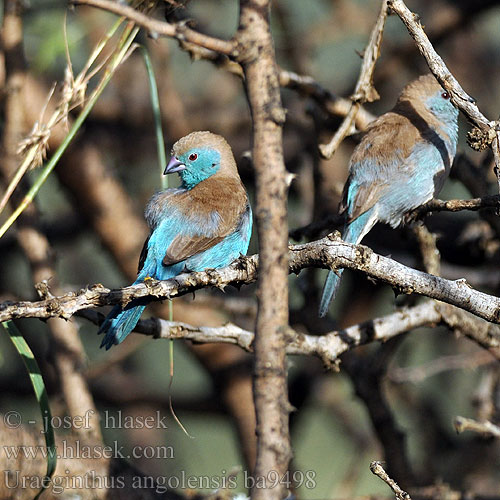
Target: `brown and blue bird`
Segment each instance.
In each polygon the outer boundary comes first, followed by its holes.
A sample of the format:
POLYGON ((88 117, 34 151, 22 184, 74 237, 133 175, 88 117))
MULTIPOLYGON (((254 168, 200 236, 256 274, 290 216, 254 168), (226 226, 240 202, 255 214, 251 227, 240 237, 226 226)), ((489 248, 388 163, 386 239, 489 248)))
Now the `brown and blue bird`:
MULTIPOLYGON (((180 187, 167 189, 154 195, 146 206, 145 217, 150 229, 150 234, 144 245, 140 258, 138 277, 133 284, 141 283, 147 278, 166 280, 186 271, 202 271, 208 268, 218 268, 226 266, 247 251, 252 229, 252 213, 246 191, 239 176, 235 160, 229 145, 223 137, 204 131, 191 133, 174 144, 171 158, 163 174, 178 173, 181 180, 180 187)), ((147 299, 133 299, 124 309, 118 305, 113 308, 101 326, 99 333, 106 333, 101 346, 110 347, 123 341, 136 325, 147 303, 147 299)))
MULTIPOLYGON (((402 223, 407 213, 424 204, 438 194, 449 172, 455 156, 458 137, 458 111, 450 101, 450 96, 432 75, 428 73, 405 86, 392 110, 382 115, 369 126, 365 135, 354 151, 350 161, 348 178, 344 187, 340 210, 346 221, 343 233, 344 242, 358 244, 378 221, 397 227, 402 223)), ((325 316, 338 288, 342 270, 328 272, 320 304, 320 317, 325 316)))

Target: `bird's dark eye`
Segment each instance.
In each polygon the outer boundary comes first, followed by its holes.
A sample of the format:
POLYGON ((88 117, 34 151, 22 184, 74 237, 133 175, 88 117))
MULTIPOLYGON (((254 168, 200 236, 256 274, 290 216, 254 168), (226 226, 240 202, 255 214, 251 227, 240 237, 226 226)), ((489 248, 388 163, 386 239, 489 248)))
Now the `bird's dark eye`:
POLYGON ((199 156, 195 153, 193 153, 189 155, 189 160, 191 161, 195 161, 198 157, 199 156))
POLYGON ((450 99, 451 96, 450 95, 447 91, 443 91, 441 95, 441 97, 447 100, 450 99))

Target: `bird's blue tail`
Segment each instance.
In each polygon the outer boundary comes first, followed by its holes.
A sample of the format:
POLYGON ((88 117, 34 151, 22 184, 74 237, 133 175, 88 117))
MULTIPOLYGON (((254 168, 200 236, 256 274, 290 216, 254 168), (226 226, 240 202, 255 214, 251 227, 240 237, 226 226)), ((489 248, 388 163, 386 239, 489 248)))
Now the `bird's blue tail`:
POLYGON ((135 327, 140 317, 146 306, 145 304, 140 303, 139 300, 132 301, 123 309, 118 305, 114 306, 100 327, 98 334, 105 333, 105 336, 100 347, 105 347, 107 351, 112 345, 121 343, 135 327))
MULTIPOLYGON (((373 221, 370 212, 372 211, 367 211, 346 226, 344 230, 343 240, 348 243, 357 244, 373 226, 376 221, 373 221)), ((342 275, 343 269, 339 269, 335 271, 329 271, 324 286, 320 303, 319 312, 319 316, 323 318, 327 314, 330 304, 335 297, 342 275)))
POLYGON ((340 281, 343 269, 340 269, 335 272, 333 271, 329 271, 325 282, 320 303, 319 312, 319 316, 322 317, 326 316, 331 302, 335 297, 340 281))

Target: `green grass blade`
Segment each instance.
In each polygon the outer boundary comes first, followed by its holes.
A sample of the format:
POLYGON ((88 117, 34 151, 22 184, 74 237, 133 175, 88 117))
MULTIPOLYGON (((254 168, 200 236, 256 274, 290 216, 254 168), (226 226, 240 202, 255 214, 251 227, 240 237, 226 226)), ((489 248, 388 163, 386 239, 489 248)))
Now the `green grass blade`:
POLYGON ((111 79, 116 69, 128 51, 139 29, 140 28, 129 28, 120 49, 111 62, 106 72, 98 86, 75 121, 64 140, 50 159, 43 169, 41 174, 37 178, 32 186, 19 205, 13 212, 4 224, 0 228, 0 239, 24 210, 33 200, 45 181, 57 164, 60 158, 67 148, 87 117, 100 96, 102 92, 111 79))
POLYGON ((143 46, 139 46, 143 55, 146 67, 150 92, 151 105, 153 110, 155 130, 156 134, 158 162, 159 163, 162 189, 166 189, 168 186, 168 176, 162 175, 167 163, 165 151, 165 146, 163 136, 162 124, 160 107, 158 90, 152 62, 148 50, 143 46))
MULTIPOLYGON (((160 170, 162 190, 168 188, 168 176, 162 174, 167 162, 165 152, 165 145, 164 143, 160 108, 158 90, 152 62, 149 53, 145 47, 140 47, 144 58, 148 76, 151 103, 153 111, 155 128, 157 143, 157 149, 158 161, 160 170)), ((174 344, 172 339, 169 340, 170 379, 168 387, 169 399, 169 405, 172 416, 187 436, 192 437, 185 428, 175 413, 172 402, 171 391, 174 378, 174 344)), ((169 320, 173 321, 173 304, 171 299, 168 303, 169 311, 169 320)))
MULTIPOLYGON (((25 339, 12 321, 7 321, 2 323, 3 327, 8 333, 13 344, 23 361, 30 378, 41 413, 43 430, 47 449, 47 468, 46 477, 50 479, 55 472, 57 461, 57 457, 54 433, 51 423, 52 419, 48 397, 41 373, 37 362, 25 339)), ((45 480, 42 483, 42 488, 36 496, 35 500, 38 498, 49 485, 51 481, 45 480)))
MULTIPOLYGON (((157 143, 157 154, 160 172, 161 184, 163 190, 169 187, 169 177, 163 173, 167 163, 163 134, 161 114, 157 84, 151 59, 148 51, 146 47, 140 46, 141 51, 143 55, 146 67, 150 92, 151 105, 153 110, 155 130, 157 143)), ((170 299, 169 304, 169 320, 172 321, 173 313, 172 301, 170 299)))

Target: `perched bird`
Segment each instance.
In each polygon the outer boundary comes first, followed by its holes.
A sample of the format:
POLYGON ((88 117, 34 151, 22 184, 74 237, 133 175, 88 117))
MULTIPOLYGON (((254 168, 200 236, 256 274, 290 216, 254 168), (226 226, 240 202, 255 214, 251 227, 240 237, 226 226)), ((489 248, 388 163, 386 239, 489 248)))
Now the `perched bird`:
MULTIPOLYGON (((161 280, 169 279, 185 271, 202 271, 208 268, 224 267, 247 251, 252 229, 252 214, 246 191, 240 179, 230 146, 223 137, 206 131, 191 133, 174 144, 171 158, 163 174, 178 172, 182 184, 179 188, 170 188, 155 194, 146 207, 145 216, 151 232, 141 252, 138 275, 134 284, 140 283, 149 277, 161 280)), ((99 333, 106 333, 101 346, 108 349, 114 344, 122 342, 135 326, 147 303, 146 299, 134 299, 124 309, 118 305, 113 308, 101 326, 99 333)))
MULTIPOLYGON (((410 83, 404 88, 393 109, 376 119, 368 128, 366 134, 355 149, 350 161, 348 178, 344 187, 340 210, 346 221, 343 233, 344 242, 358 244, 378 221, 396 227, 403 222, 405 214, 432 199, 440 190, 450 170, 456 151, 458 135, 458 111, 450 101, 450 96, 430 73, 410 83)), ((338 287, 342 270, 329 272, 324 286, 319 313, 321 317, 325 316, 338 287)))

